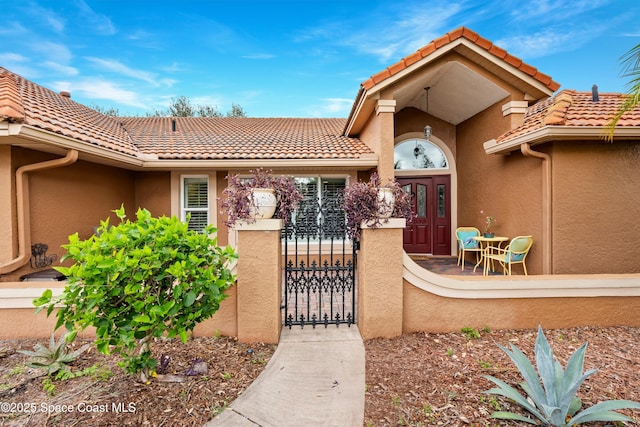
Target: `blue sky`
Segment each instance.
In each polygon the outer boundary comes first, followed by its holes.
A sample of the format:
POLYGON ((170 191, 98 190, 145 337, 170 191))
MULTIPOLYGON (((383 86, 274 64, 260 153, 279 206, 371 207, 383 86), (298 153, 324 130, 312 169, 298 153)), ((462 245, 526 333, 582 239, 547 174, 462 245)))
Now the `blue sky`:
POLYGON ((589 91, 595 82, 602 92, 626 91, 626 80, 622 78, 620 57, 640 41, 640 7, 637 0, 537 0, 369 1, 325 0, 236 1, 92 0, 20 1, 0 0, 0 65, 54 91, 68 90, 73 99, 84 104, 118 108, 120 114, 139 115, 166 108, 172 97, 188 96, 194 104, 214 105, 225 114, 233 103, 241 105, 249 117, 347 117, 361 82, 441 35, 461 26, 468 27, 551 77, 565 88, 589 91))

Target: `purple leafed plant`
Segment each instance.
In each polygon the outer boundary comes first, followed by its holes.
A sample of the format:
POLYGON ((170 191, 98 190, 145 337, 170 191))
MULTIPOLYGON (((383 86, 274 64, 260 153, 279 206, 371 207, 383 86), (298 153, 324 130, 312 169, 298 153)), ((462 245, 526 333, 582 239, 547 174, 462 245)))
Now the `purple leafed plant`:
POLYGON ((293 178, 289 176, 274 176, 271 171, 261 168, 251 171, 251 177, 244 181, 237 175, 227 176, 228 185, 223 191, 221 202, 222 212, 228 216, 225 224, 229 227, 233 227, 237 221, 242 220, 252 221, 251 212, 255 206, 252 192, 254 188, 270 188, 275 190, 277 204, 274 217, 283 219, 285 223, 289 220, 291 215, 303 197, 297 187, 293 178))
POLYGON ((360 240, 360 226, 362 222, 366 222, 370 227, 374 228, 389 220, 380 217, 380 213, 381 209, 389 208, 384 200, 379 197, 379 190, 383 188, 387 188, 391 189, 395 199, 392 213, 392 217, 400 218, 404 218, 409 222, 412 217, 411 195, 404 191, 397 181, 389 180, 383 185, 377 173, 373 172, 368 182, 359 181, 349 185, 344 189, 343 208, 347 217, 347 232, 350 238, 354 240, 360 240))

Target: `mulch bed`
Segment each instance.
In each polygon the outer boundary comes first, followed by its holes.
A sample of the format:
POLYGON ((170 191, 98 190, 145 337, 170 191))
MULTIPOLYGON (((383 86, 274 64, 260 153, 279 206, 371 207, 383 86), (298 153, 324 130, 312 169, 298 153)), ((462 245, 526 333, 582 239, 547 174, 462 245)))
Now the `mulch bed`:
MULTIPOLYGON (((45 377, 24 365, 27 358, 14 350, 21 349, 33 350, 33 344, 47 340, 22 340, 0 341, 0 348, 8 350, 5 358, 0 351, 0 403, 12 405, 14 410, 23 409, 22 413, 0 411, 0 426, 202 426, 236 398, 262 371, 275 350, 275 345, 237 343, 233 338, 196 338, 185 344, 175 340, 154 343, 154 354, 158 357, 163 354, 171 356, 170 371, 182 376, 198 357, 208 364, 208 375, 187 376, 181 383, 163 383, 156 380, 144 385, 118 368, 116 357, 105 357, 93 349, 84 354, 72 367, 74 373, 93 366, 99 367, 93 374, 54 383, 53 395, 44 391, 45 377), (25 405, 34 403, 36 410, 24 413, 25 405), (74 412, 61 412, 64 407, 72 407, 74 412)), ((478 330, 480 338, 467 337, 463 332, 439 333, 415 333, 392 339, 365 340, 366 358, 365 426, 498 426, 519 424, 491 419, 490 414, 497 409, 519 411, 518 407, 504 399, 484 394, 493 385, 482 375, 493 375, 514 386, 523 380, 508 358, 496 345, 513 343, 532 358, 537 331, 533 330, 478 330)), ((640 401, 640 329, 629 327, 583 327, 544 331, 556 355, 564 367, 568 358, 585 341, 589 342, 584 370, 595 368, 600 370, 585 382, 578 393, 587 407, 601 400, 624 399, 640 401)), ((638 411, 623 411, 628 415, 640 417, 638 411)), ((603 426, 607 423, 591 423, 595 426, 603 426)))
MULTIPOLYGON (((506 354, 496 346, 496 342, 508 348, 510 343, 516 345, 533 361, 533 353, 537 330, 507 330, 485 331, 479 330, 480 338, 469 338, 462 332, 441 334, 433 333, 416 333, 389 340, 377 339, 366 341, 366 381, 365 426, 384 426, 471 425, 475 426, 522 425, 526 424, 491 419, 489 415, 497 409, 518 412, 519 408, 505 399, 483 393, 494 385, 482 376, 492 375, 514 386, 523 380, 506 354)), ((618 399, 640 400, 640 355, 638 347, 640 340, 640 329, 629 327, 582 327, 544 331, 557 359, 565 367, 568 359, 584 341, 589 342, 585 359, 585 370, 597 368, 598 372, 586 380, 578 392, 583 401, 583 408, 603 400, 618 399)), ((640 411, 621 411, 627 415, 640 418, 640 411)), ((608 423, 590 423, 594 426, 604 426, 608 423)))

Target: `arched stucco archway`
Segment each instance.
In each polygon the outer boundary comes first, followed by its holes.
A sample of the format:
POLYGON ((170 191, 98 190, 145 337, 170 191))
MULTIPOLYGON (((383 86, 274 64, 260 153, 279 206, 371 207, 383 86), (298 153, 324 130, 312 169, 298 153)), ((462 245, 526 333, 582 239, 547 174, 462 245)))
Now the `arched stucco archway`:
POLYGON ((458 204, 457 181, 457 171, 454 153, 443 141, 436 136, 431 136, 428 142, 421 132, 410 132, 396 136, 394 139, 394 148, 404 142, 412 140, 417 140, 423 143, 430 143, 437 147, 445 156, 447 167, 445 168, 434 167, 430 168, 404 169, 395 169, 394 174, 395 178, 412 177, 426 177, 440 175, 450 175, 450 188, 451 210, 450 219, 451 217, 451 230, 450 235, 451 243, 451 255, 456 256, 455 235, 455 230, 458 224, 457 220, 458 204))

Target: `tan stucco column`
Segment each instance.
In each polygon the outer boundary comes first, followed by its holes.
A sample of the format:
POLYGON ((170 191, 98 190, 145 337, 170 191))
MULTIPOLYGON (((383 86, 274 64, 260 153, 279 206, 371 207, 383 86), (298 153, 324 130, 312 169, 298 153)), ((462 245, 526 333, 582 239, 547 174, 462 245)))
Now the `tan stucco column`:
POLYGON ((237 320, 238 340, 242 342, 255 342, 278 343, 282 322, 280 309, 281 281, 282 274, 281 267, 281 239, 282 219, 261 219, 251 223, 241 223, 236 226, 238 235, 237 248, 239 256, 237 274, 237 320))
POLYGON ((357 299, 357 319, 358 327, 364 339, 379 337, 389 338, 401 335, 403 326, 403 230, 406 225, 406 220, 394 218, 376 228, 370 228, 363 225, 357 263, 358 280, 357 299))
POLYGON ((11 146, 0 146, 0 182, 7 184, 0 186, 0 206, 6 207, 0 210, 0 235, 4 237, 0 241, 0 264, 7 262, 14 258, 15 254, 14 247, 15 238, 13 225, 14 221, 12 217, 12 207, 13 203, 12 192, 13 184, 11 162, 11 146))
POLYGON ((378 174, 383 182, 394 179, 394 118, 396 101, 392 99, 381 99, 377 101, 376 114, 378 116, 379 130, 379 157, 378 174))

